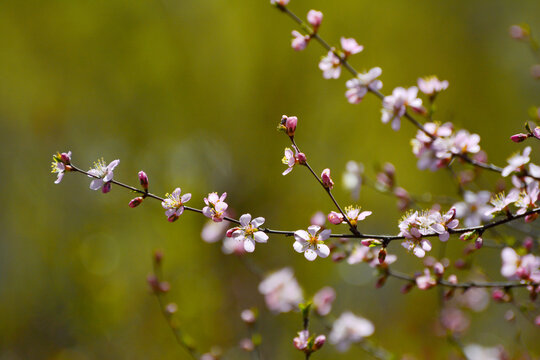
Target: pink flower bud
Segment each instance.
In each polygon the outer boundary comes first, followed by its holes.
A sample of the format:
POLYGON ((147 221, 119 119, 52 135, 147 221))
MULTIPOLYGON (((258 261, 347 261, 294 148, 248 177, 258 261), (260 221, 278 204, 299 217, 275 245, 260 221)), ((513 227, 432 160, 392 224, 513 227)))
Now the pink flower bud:
POLYGON ((303 165, 306 164, 307 159, 305 154, 303 153, 298 153, 297 156, 298 163, 303 165))
POLYGON ((376 285, 375 283, 375 288, 381 288, 385 284, 387 277, 386 275, 382 276, 377 279, 376 285))
POLYGON ((319 11, 314 10, 310 10, 307 15, 307 17, 308 23, 312 26, 314 31, 318 29, 322 22, 323 17, 323 13, 319 11))
POLYGON ((436 262, 433 267, 434 274, 440 277, 441 276, 444 274, 444 267, 440 262, 436 262))
POLYGON ((476 239, 474 244, 476 249, 478 249, 482 248, 483 244, 483 239, 480 235, 479 237, 476 238, 478 239, 476 239))
POLYGON ((159 281, 156 276, 152 274, 147 277, 147 282, 152 290, 152 291, 157 292, 159 292, 159 281))
POLYGON ((154 255, 154 262, 159 265, 161 263, 164 255, 163 252, 160 250, 155 250, 154 255))
POLYGON ((334 183, 331 178, 330 173, 330 169, 327 168, 322 171, 321 176, 323 186, 328 189, 332 189, 334 185, 334 183))
MULTIPOLYGON (((315 351, 319 349, 325 344, 326 340, 326 339, 325 335, 318 335, 314 340, 313 346, 312 349, 313 350, 315 351)), ((540 319, 540 316, 539 317, 540 319)))
POLYGON ((166 219, 170 222, 171 222, 171 223, 176 221, 179 217, 178 215, 174 214, 173 214, 166 219))
POLYGON ((535 319, 535 324, 536 326, 540 326, 540 315, 538 315, 535 319))
POLYGON ((400 292, 403 294, 407 294, 413 288, 415 284, 411 282, 409 282, 407 283, 401 287, 400 292))
POLYGON ((307 46, 310 39, 310 37, 306 35, 304 35, 299 32, 295 30, 292 33, 293 38, 291 42, 291 47, 296 51, 300 51, 304 50, 307 46))
POLYGON ((247 352, 249 352, 253 351, 255 347, 253 343, 250 339, 246 338, 245 338, 241 340, 239 345, 241 349, 247 352))
POLYGON ((509 33, 512 38, 516 40, 525 40, 529 35, 529 31, 523 27, 519 25, 512 25, 509 29, 509 33))
POLYGON ((463 259, 458 259, 454 261, 454 267, 457 269, 464 269, 467 265, 466 261, 463 259))
POLYGON ((102 193, 106 193, 110 192, 112 186, 111 182, 108 182, 104 184, 102 188, 102 193))
POLYGON ((387 252, 385 248, 381 248, 381 249, 378 254, 378 260, 380 264, 384 263, 384 262, 386 258, 387 252))
POLYGON ((514 142, 519 143, 524 141, 525 140, 529 137, 529 135, 521 133, 520 133, 513 135, 509 138, 514 142))
POLYGON ((524 220, 528 223, 533 221, 539 217, 538 213, 532 213, 534 214, 530 214, 526 216, 524 220))
MULTIPOLYGON (((540 127, 534 127, 536 128, 532 130, 532 132, 533 136, 539 139, 540 139, 540 127)), ((539 109, 540 111, 540 108, 539 109)))
POLYGON ((448 277, 448 281, 453 284, 457 284, 458 282, 457 276, 454 274, 453 274, 448 277))
POLYGON ((148 186, 149 182, 147 174, 143 171, 140 171, 138 174, 139 179, 140 183, 144 190, 148 190, 148 186))
POLYGON ((537 64, 532 66, 530 71, 533 78, 537 80, 540 79, 540 64, 537 64))
POLYGON ((233 233, 239 228, 236 227, 234 228, 228 229, 226 233, 226 237, 231 238, 233 233))
POLYGON ((328 214, 328 221, 333 224, 336 225, 341 224, 343 221, 343 216, 340 214, 334 211, 332 211, 332 212, 328 214))
POLYGON ((61 161, 66 165, 70 165, 71 161, 71 151, 67 153, 62 153, 60 156, 61 161))
POLYGON ((530 237, 526 237, 523 242, 523 246, 529 253, 532 250, 534 243, 533 239, 530 237))
POLYGON ((361 242, 362 245, 368 247, 380 245, 383 243, 379 240, 375 239, 363 239, 361 242))
POLYGON ((128 207, 134 208, 141 204, 143 200, 143 197, 136 197, 131 200, 128 205, 130 206, 128 207))
POLYGON ((162 281, 164 282, 160 282, 159 287, 160 292, 166 293, 166 292, 170 291, 170 284, 166 281, 162 281))
POLYGON ((171 315, 177 312, 178 311, 178 307, 177 304, 173 303, 170 303, 166 305, 165 310, 168 315, 171 315))
POLYGON ((495 301, 500 302, 504 301, 506 293, 501 289, 494 289, 492 292, 492 299, 495 301))
POLYGON ((257 316, 256 312, 254 310, 250 309, 246 309, 241 312, 241 319, 247 324, 251 324, 255 323, 257 316))
POLYGON ((298 120, 296 116, 290 116, 292 117, 287 117, 287 118, 285 122, 286 129, 289 136, 294 136, 297 125, 298 120))

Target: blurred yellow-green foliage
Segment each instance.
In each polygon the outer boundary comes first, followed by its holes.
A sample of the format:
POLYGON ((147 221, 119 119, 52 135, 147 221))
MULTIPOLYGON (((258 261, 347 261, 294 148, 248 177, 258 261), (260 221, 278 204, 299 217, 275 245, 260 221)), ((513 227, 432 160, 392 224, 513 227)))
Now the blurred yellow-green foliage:
MULTIPOLYGON (((0 257, 0 359, 188 359, 176 343, 146 285, 153 249, 162 248, 165 254, 164 271, 172 286, 170 298, 179 304, 178 320, 203 351, 215 345, 227 350, 248 334, 239 317, 240 310, 256 305, 262 309, 264 359, 298 359, 302 357, 290 342, 301 326, 300 314, 269 315, 257 290, 258 281, 235 256, 223 256, 219 244, 205 244, 199 236, 205 218, 188 212, 173 224, 167 223, 159 202, 147 201, 136 210, 127 207, 131 194, 117 188, 107 195, 88 190, 88 178, 69 174, 57 186, 49 167, 53 152, 72 150, 74 162, 87 170, 97 158, 122 159, 114 177, 135 185, 141 168, 150 175, 151 190, 162 195, 178 186, 194 195, 189 205, 202 207, 202 198, 210 191, 228 192, 229 203, 235 210, 265 217, 269 227, 294 230, 306 227, 315 210, 332 211, 332 204, 306 171, 298 170, 283 178, 280 160, 288 139, 274 130, 282 113, 300 117, 297 140, 317 171, 330 166, 337 181, 348 159, 363 162, 372 177, 375 165, 388 161, 396 164, 399 184, 414 193, 456 194, 447 172, 418 171, 408 142, 416 131, 406 123, 398 133, 380 122, 380 100, 368 96, 361 105, 349 105, 344 97, 346 73, 338 80, 324 81, 316 64, 325 51, 315 43, 299 54, 290 49, 291 20, 271 7, 268 0, 97 0, 5 0, 0 3, 0 123, 2 190, 0 257)), ((385 94, 395 86, 414 86, 418 77, 435 74, 451 83, 449 89, 439 97, 437 118, 483 135, 481 144, 493 162, 503 165, 507 156, 523 147, 508 141, 511 134, 521 131, 530 105, 540 105, 539 84, 530 78, 529 68, 535 61, 527 47, 509 38, 508 26, 525 21, 540 33, 539 1, 427 1, 291 0, 290 8, 303 17, 311 7, 325 12, 320 34, 336 45, 341 35, 355 37, 366 49, 350 61, 359 69, 381 66, 385 94)), ((375 290, 371 269, 364 265, 353 267, 321 259, 311 263, 292 250, 290 239, 272 236, 268 244, 259 245, 251 260, 266 271, 292 266, 307 296, 329 283, 337 289, 336 315, 348 309, 375 322, 374 341, 398 354, 411 353, 419 359, 447 358, 456 351, 433 331, 438 311, 437 290, 400 295, 400 282, 391 278, 383 289, 375 290)), ((513 354, 528 348, 539 356, 538 331, 518 313, 514 324, 502 319, 509 305, 491 304, 485 312, 471 314, 473 324, 461 341, 492 346, 501 343, 513 354)), ((360 204, 375 213, 361 225, 367 232, 395 233, 399 214, 394 200, 366 188, 362 192, 360 204)), ((476 258, 492 279, 500 279, 499 251, 484 249, 476 258)), ((313 359, 358 359, 366 356, 359 347, 339 356, 328 343, 313 359)), ((422 267, 420 260, 407 255, 394 243, 389 250, 400 255, 396 268, 412 272, 422 267)), ((493 190, 496 176, 483 176, 479 188, 493 190)), ((464 244, 451 240, 448 251, 458 257, 464 244)), ((345 205, 351 198, 339 185, 334 194, 345 205)), ((250 358, 236 349, 226 351, 229 359, 250 358)), ((325 332, 315 320, 313 330, 325 332)))

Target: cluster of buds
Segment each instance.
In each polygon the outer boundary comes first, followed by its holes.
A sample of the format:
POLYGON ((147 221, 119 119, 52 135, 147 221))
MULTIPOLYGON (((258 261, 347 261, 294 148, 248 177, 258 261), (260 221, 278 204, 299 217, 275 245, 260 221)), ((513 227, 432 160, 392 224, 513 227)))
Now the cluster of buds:
POLYGON ((299 51, 304 50, 307 46, 312 37, 316 34, 322 22, 323 16, 322 12, 315 10, 310 10, 307 15, 307 19, 312 28, 309 34, 305 35, 296 30, 292 31, 293 38, 291 42, 291 45, 294 50, 299 51))
POLYGON ((318 350, 325 344, 326 340, 326 336, 322 335, 310 334, 308 330, 303 330, 298 332, 298 336, 293 339, 293 343, 296 349, 300 350, 306 354, 310 354, 318 350))
POLYGON ((146 193, 142 196, 136 197, 132 199, 129 203, 129 207, 134 208, 140 205, 146 197, 148 193, 149 180, 147 175, 144 171, 140 171, 138 174, 139 181, 141 186, 145 192, 146 193))

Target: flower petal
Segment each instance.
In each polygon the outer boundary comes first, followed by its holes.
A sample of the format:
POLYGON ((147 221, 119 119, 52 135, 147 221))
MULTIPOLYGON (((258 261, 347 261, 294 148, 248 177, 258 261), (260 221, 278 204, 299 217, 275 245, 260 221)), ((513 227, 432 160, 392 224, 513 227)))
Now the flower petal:
POLYGON ((267 234, 261 231, 258 231, 254 233, 253 236, 256 242, 266 243, 268 239, 269 238, 267 234))
POLYGON ((314 261, 317 257, 317 253, 312 249, 307 249, 304 253, 305 258, 310 261, 314 261))
POLYGON ((244 227, 248 226, 251 220, 251 215, 248 213, 242 215, 239 220, 241 225, 244 227))
POLYGON ((324 244, 318 244, 317 247, 317 252, 318 256, 325 258, 330 254, 330 250, 328 246, 324 244))
POLYGON ((265 222, 265 218, 261 217, 257 217, 251 221, 251 224, 256 228, 260 227, 265 222))
POLYGON ((304 230, 299 230, 294 233, 295 240, 299 242, 304 243, 308 242, 310 238, 310 235, 304 230))
POLYGON ((245 251, 250 253, 254 251, 255 249, 255 243, 252 239, 248 238, 247 237, 244 241, 244 249, 245 251))

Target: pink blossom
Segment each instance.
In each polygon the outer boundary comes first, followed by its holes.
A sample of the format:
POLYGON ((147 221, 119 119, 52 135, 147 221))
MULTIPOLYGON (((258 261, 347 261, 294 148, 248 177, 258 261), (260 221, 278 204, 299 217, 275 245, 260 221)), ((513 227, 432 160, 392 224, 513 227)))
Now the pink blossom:
MULTIPOLYGON (((386 254, 383 264, 379 262, 378 255, 375 247, 366 247, 364 244, 360 245, 356 244, 353 248, 350 255, 347 259, 348 264, 352 265, 363 262, 368 264, 372 268, 384 267, 393 263, 397 260, 397 256, 393 254, 386 254)), ((374 245, 378 242, 380 244, 380 240, 370 239, 365 239, 372 241, 374 245)))
POLYGON ((107 166, 106 162, 102 159, 94 163, 94 168, 88 171, 89 177, 93 178, 90 184, 90 189, 95 190, 102 188, 103 193, 110 191, 110 183, 113 179, 113 171, 118 164, 119 164, 120 160, 114 160, 107 166))
POLYGON ((295 51, 299 51, 304 50, 307 46, 310 40, 311 39, 309 35, 304 35, 299 32, 293 29, 292 34, 293 38, 291 42, 291 46, 295 51))
POLYGON ((243 321, 247 324, 254 324, 257 318, 256 308, 255 310, 251 309, 246 309, 242 311, 240 316, 242 320, 243 321))
POLYGON ((429 96, 433 96, 442 91, 448 88, 449 83, 445 80, 441 81, 435 76, 431 76, 423 78, 419 78, 417 82, 419 87, 420 91, 429 96))
POLYGON ((463 220, 466 227, 478 226, 484 221, 490 220, 491 216, 485 214, 492 209, 487 203, 491 197, 491 193, 488 191, 480 191, 476 193, 469 191, 464 191, 464 201, 456 203, 452 206, 456 209, 456 217, 463 220))
POLYGON ((288 4, 290 0, 270 0, 270 3, 273 4, 283 6, 289 5, 288 4))
POLYGON ((58 153, 53 155, 53 159, 51 167, 52 167, 52 173, 58 173, 57 178, 54 184, 59 184, 62 180, 65 172, 71 170, 71 150, 66 153, 58 153))
POLYGON ((301 330, 303 331, 298 332, 298 336, 293 339, 293 343, 295 347, 299 350, 303 350, 307 349, 308 345, 308 342, 310 335, 308 330, 301 330))
POLYGON ((539 185, 537 181, 531 181, 527 186, 519 195, 518 199, 515 202, 516 207, 518 207, 517 215, 521 215, 530 210, 536 208, 536 202, 540 193, 539 185))
POLYGON ((270 310, 275 313, 284 312, 288 312, 297 308, 298 305, 303 299, 302 291, 295 278, 293 272, 290 268, 284 268, 265 277, 263 281, 258 285, 259 292, 265 296, 265 302, 270 310))
POLYGON ((540 283, 540 257, 534 256, 533 254, 529 254, 522 256, 518 255, 515 250, 509 247, 505 247, 501 253, 502 263, 501 274, 505 277, 511 279, 518 279, 529 280, 535 283, 540 283))
POLYGON ((469 328, 470 324, 470 320, 463 311, 455 308, 446 308, 441 311, 440 320, 441 318, 441 325, 448 331, 452 333, 463 333, 469 328))
POLYGON ((383 123, 392 122, 392 129, 396 131, 400 129, 400 119, 405 114, 407 106, 419 111, 422 109, 422 100, 417 97, 418 88, 413 86, 407 89, 400 87, 394 88, 392 95, 387 96, 383 99, 382 120, 383 123))
POLYGON ((465 354, 467 359, 482 360, 497 360, 504 359, 507 357, 503 357, 503 352, 500 348, 496 347, 485 347, 475 344, 470 344, 465 346, 463 350, 465 354))
POLYGON ((524 28, 520 25, 511 25, 509 29, 509 33, 512 38, 516 40, 525 40, 528 38, 529 34, 529 30, 524 28))
MULTIPOLYGON (((289 166, 288 167, 282 174, 282 175, 286 175, 292 171, 294 166, 298 163, 302 164, 306 162, 305 155, 302 153, 296 153, 296 155, 295 154, 290 148, 285 148, 284 152, 284 156, 282 160, 283 165, 284 164, 289 166)), ((295 151, 296 152, 296 148, 295 151)))
POLYGON ((356 343, 373 334, 375 329, 373 324, 367 319, 357 316, 350 312, 345 312, 334 322, 332 329, 329 335, 329 341, 336 346, 337 350, 341 352, 347 351, 353 343, 356 343))
POLYGON ((139 181, 141 185, 144 190, 148 190, 149 180, 147 175, 144 171, 140 171, 138 174, 139 181))
POLYGON ((204 198, 204 201, 207 206, 202 209, 202 213, 207 217, 212 219, 215 222, 221 222, 225 216, 225 212, 228 208, 228 204, 223 201, 227 198, 227 193, 225 192, 220 196, 215 192, 209 193, 208 197, 204 198))
POLYGON ((461 130, 455 134, 455 135, 452 139, 452 143, 451 152, 454 154, 465 154, 469 153, 474 154, 480 152, 479 140, 480 142, 480 136, 477 134, 471 134, 465 130, 461 130))
POLYGON ((268 235, 258 228, 264 223, 265 219, 262 217, 258 217, 252 220, 250 214, 243 214, 239 220, 241 226, 233 229, 232 237, 238 242, 243 243, 244 249, 245 251, 250 253, 255 250, 255 242, 266 243, 268 239, 268 235))
POLYGON ((357 77, 347 81, 346 86, 348 89, 345 94, 349 102, 350 103, 355 104, 360 103, 363 98, 369 90, 373 91, 377 91, 381 89, 383 85, 381 81, 376 78, 381 75, 382 71, 380 67, 376 67, 371 69, 365 73, 358 74, 357 77))
POLYGON ((447 165, 450 161, 452 157, 451 148, 452 150, 453 143, 451 136, 453 132, 453 125, 450 123, 441 124, 435 123, 424 123, 424 128, 428 133, 433 135, 435 137, 433 138, 427 135, 424 131, 418 130, 416 138, 411 141, 414 155, 418 158, 417 167, 422 170, 427 169, 434 171, 447 165))
POLYGON ((324 226, 326 221, 326 217, 324 213, 322 211, 318 211, 311 217, 310 222, 311 225, 317 225, 322 227, 324 226))
POLYGON ((308 227, 308 231, 303 230, 299 230, 294 233, 295 241, 293 245, 294 250, 300 253, 304 253, 305 258, 310 261, 314 260, 319 256, 325 258, 330 254, 330 250, 328 246, 324 244, 324 241, 329 238, 331 231, 328 229, 322 230, 322 228, 316 225, 312 225, 308 227))
POLYGON ((525 141, 529 136, 528 134, 520 133, 516 134, 513 135, 509 137, 513 142, 518 143, 525 141))
POLYGON ((216 222, 208 220, 203 227, 201 232, 201 236, 202 240, 208 243, 214 243, 224 238, 226 232, 229 225, 227 222, 216 222))
POLYGON ((419 289, 424 290, 426 290, 435 286, 436 286, 437 282, 435 278, 431 275, 430 270, 427 268, 424 269, 424 274, 420 276, 416 277, 416 283, 419 289))
POLYGON ((524 167, 530 160, 529 156, 532 150, 530 146, 529 146, 524 149, 523 154, 518 153, 514 155, 508 159, 508 165, 503 169, 502 174, 503 177, 507 177, 509 175, 514 172, 520 172, 524 167))
POLYGON ((351 160, 347 162, 346 166, 346 170, 343 174, 343 185, 347 190, 351 191, 352 199, 356 200, 359 198, 361 186, 362 186, 362 180, 364 168, 363 165, 351 160))
POLYGON ((330 175, 330 169, 327 168, 323 170, 321 174, 321 180, 324 187, 328 189, 332 189, 334 185, 334 183, 330 175))
POLYGON ((448 229, 456 229, 460 222, 456 219, 455 220, 456 212, 455 208, 451 208, 446 214, 442 215, 438 212, 432 212, 430 215, 433 222, 430 226, 432 230, 439 234, 439 238, 442 242, 449 240, 449 233, 448 229))
POLYGON ((322 22, 323 17, 323 13, 321 11, 311 10, 307 13, 307 19, 309 24, 313 27, 314 31, 318 29, 322 22))
POLYGON ((332 52, 334 51, 329 51, 327 56, 323 57, 319 63, 319 69, 323 71, 323 78, 328 79, 339 79, 341 72, 341 62, 339 58, 332 52))
POLYGON ((141 204, 143 202, 144 198, 142 197, 135 197, 129 202, 128 206, 132 208, 134 208, 141 204))
POLYGON ((165 214, 167 217, 169 222, 173 222, 177 220, 179 216, 183 213, 184 209, 184 204, 191 199, 191 194, 187 193, 181 196, 181 188, 177 188, 170 194, 165 194, 166 199, 162 203, 162 208, 166 209, 165 214))
POLYGON ((336 298, 336 294, 333 288, 328 286, 321 289, 314 295, 313 300, 313 305, 316 311, 319 315, 324 316, 330 313, 332 306, 332 304, 336 298))
POLYGON ((341 46, 346 56, 356 54, 362 51, 363 50, 363 46, 358 44, 354 38, 349 38, 341 37, 341 46))
POLYGON ((509 211, 508 207, 517 201, 519 197, 519 189, 512 189, 506 197, 504 191, 491 198, 490 203, 494 206, 490 210, 485 213, 485 216, 490 215, 494 216, 500 214, 505 214, 509 211))
POLYGON ((417 211, 415 213, 411 212, 405 215, 401 220, 399 225, 400 235, 404 236, 407 240, 401 243, 404 248, 414 253, 414 255, 420 258, 424 257, 426 252, 431 250, 432 247, 430 241, 421 237, 424 235, 432 234, 434 233, 431 227, 433 221, 428 214, 423 213, 419 215, 417 211))
POLYGON ((230 254, 234 254, 240 256, 244 255, 246 253, 243 242, 239 242, 234 239, 231 237, 225 237, 223 240, 222 247, 222 251, 223 253, 228 255, 230 254))

